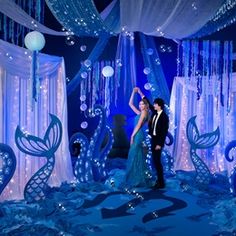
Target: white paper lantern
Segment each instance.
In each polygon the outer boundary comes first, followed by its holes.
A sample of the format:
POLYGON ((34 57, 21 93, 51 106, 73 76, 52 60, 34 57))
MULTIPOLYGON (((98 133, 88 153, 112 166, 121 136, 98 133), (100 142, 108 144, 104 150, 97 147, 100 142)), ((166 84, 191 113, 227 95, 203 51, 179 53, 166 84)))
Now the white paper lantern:
POLYGON ((43 34, 37 31, 31 31, 33 32, 29 32, 25 37, 24 41, 25 45, 29 50, 34 51, 40 51, 45 45, 45 39, 43 34))
POLYGON ((102 73, 104 77, 111 77, 114 73, 114 69, 110 66, 106 66, 102 69, 102 73))

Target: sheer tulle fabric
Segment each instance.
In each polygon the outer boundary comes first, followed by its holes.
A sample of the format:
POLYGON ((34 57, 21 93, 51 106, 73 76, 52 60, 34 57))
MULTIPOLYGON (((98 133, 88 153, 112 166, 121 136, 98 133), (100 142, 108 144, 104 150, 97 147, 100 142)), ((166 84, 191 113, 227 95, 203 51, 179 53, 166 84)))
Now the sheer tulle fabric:
POLYGON ((8 145, 13 149, 16 156, 17 162, 16 170, 13 177, 0 196, 0 200, 22 199, 25 185, 34 173, 45 164, 47 158, 26 155, 17 148, 15 142, 15 131, 18 124, 22 129, 30 134, 38 137, 43 138, 48 126, 51 121, 49 113, 56 115, 61 121, 63 130, 61 143, 55 154, 55 167, 49 181, 50 186, 59 186, 62 182, 73 180, 73 176, 71 160, 68 146, 67 115, 67 103, 64 62, 63 58, 42 54, 38 54, 40 86, 38 93, 38 99, 36 103, 32 102, 31 91, 30 73, 31 61, 30 57, 31 53, 29 50, 10 44, 0 40, 0 142, 8 145))

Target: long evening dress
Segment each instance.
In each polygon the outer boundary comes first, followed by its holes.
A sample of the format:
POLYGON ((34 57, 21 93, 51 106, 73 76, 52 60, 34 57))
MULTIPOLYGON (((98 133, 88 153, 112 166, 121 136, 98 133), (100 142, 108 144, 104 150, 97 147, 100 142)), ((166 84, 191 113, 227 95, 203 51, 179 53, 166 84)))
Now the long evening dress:
MULTIPOLYGON (((149 176, 148 178, 149 170, 146 161, 146 157, 144 153, 143 146, 143 142, 145 139, 146 134, 145 133, 145 128, 147 128, 145 124, 146 120, 145 121, 141 127, 134 137, 134 139, 133 143, 130 147, 128 155, 126 170, 126 185, 127 185, 131 187, 147 187, 151 185, 149 176)), ((134 128, 136 125, 140 117, 140 114, 135 117, 134 128)))

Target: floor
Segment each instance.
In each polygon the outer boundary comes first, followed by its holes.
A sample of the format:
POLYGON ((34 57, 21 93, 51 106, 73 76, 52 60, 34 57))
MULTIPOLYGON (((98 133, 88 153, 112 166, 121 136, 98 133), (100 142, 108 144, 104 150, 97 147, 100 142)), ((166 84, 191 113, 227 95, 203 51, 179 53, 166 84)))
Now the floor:
POLYGON ((113 171, 113 173, 105 183, 80 184, 80 185, 64 183, 59 187, 49 187, 47 191, 47 198, 40 202, 28 204, 24 200, 18 201, 5 201, 0 203, 0 235, 90 235, 103 236, 107 235, 116 236, 135 235, 156 236, 191 236, 199 235, 208 236, 236 236, 236 198, 219 185, 214 185, 210 186, 206 189, 197 189, 194 183, 194 173, 188 173, 182 172, 178 173, 174 176, 167 178, 167 185, 165 189, 161 190, 154 190, 150 188, 136 188, 130 189, 117 187, 119 171, 113 171))

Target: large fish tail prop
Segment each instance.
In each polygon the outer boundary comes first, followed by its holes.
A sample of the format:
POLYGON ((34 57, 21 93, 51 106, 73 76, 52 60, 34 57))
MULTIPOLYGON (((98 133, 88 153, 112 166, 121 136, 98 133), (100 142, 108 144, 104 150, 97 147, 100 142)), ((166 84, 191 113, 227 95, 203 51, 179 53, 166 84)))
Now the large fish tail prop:
POLYGON ((190 155, 197 174, 196 175, 196 182, 199 184, 208 185, 210 182, 212 177, 210 171, 207 166, 203 161, 197 154, 197 149, 206 149, 214 146, 218 142, 220 135, 219 127, 214 131, 210 133, 206 133, 201 135, 200 136, 199 131, 195 122, 196 116, 194 116, 188 121, 186 130, 187 136, 187 138, 190 144, 190 155))
POLYGON ((62 125, 59 119, 54 115, 50 114, 51 122, 45 134, 43 139, 35 136, 26 134, 22 132, 18 125, 15 134, 15 140, 16 144, 20 151, 28 155, 36 157, 46 157, 47 161, 45 165, 40 168, 30 179, 27 183, 24 190, 24 197, 27 202, 32 202, 44 199, 45 197, 45 189, 47 185, 47 182, 53 170, 55 163, 55 153, 59 146, 61 142, 62 136, 62 125))

